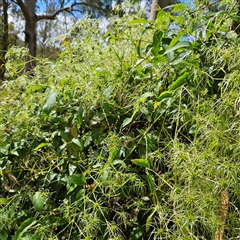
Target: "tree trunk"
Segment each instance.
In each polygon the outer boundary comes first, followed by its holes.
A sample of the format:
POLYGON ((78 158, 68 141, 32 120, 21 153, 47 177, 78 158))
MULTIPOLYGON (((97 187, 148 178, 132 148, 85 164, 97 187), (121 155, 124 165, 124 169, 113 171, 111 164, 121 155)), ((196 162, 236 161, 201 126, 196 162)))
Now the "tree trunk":
POLYGON ((1 46, 2 48, 0 54, 0 83, 4 80, 5 68, 5 55, 7 51, 8 45, 8 11, 7 13, 8 7, 8 3, 6 0, 2 0, 2 6, 3 14, 2 23, 2 27, 3 31, 1 35, 1 46))
POLYGON ((152 0, 151 10, 150 15, 150 20, 156 20, 157 15, 160 9, 164 8, 172 3, 171 2, 170 0, 152 0))
POLYGON ((28 15, 27 13, 27 17, 24 13, 25 19, 25 44, 28 49, 31 56, 31 58, 28 57, 26 60, 26 70, 29 71, 34 67, 36 66, 36 62, 34 58, 36 57, 36 24, 37 20, 35 12, 36 5, 36 1, 34 0, 25 0, 25 5, 28 15))

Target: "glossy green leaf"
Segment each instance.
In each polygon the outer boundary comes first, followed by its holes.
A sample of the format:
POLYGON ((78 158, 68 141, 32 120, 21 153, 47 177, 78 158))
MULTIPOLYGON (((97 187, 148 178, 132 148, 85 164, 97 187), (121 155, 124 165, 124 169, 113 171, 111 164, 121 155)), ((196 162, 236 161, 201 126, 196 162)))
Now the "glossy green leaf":
POLYGON ((185 84, 188 77, 189 77, 190 73, 187 72, 185 73, 179 77, 178 77, 176 81, 175 81, 169 86, 169 90, 174 90, 180 87, 185 84))
POLYGON ((78 146, 78 147, 83 148, 83 144, 81 140, 77 138, 73 138, 72 141, 72 142, 78 146))
POLYGON ((159 44, 161 41, 163 34, 163 32, 159 30, 158 30, 154 33, 153 40, 153 46, 159 45, 159 44))
POLYGON ((33 206, 35 210, 35 211, 40 212, 42 211, 44 206, 45 198, 43 193, 38 191, 37 193, 36 191, 32 199, 33 206))
POLYGON ((135 165, 146 168, 150 168, 150 165, 147 159, 132 159, 131 162, 133 162, 135 165))
POLYGON ((122 127, 124 127, 131 123, 132 122, 132 118, 125 118, 122 124, 122 127))
POLYGON ((165 99, 170 98, 172 97, 172 93, 169 91, 164 91, 164 93, 163 91, 157 99, 158 103, 159 102, 165 99))
POLYGON ((59 94, 57 93, 59 92, 55 91, 51 93, 50 94, 47 99, 45 104, 42 109, 45 114, 49 115, 55 103, 57 95, 59 94))
POLYGON ((67 177, 67 182, 70 183, 75 184, 79 186, 81 186, 85 184, 86 183, 86 179, 85 176, 84 176, 81 174, 74 174, 72 175, 67 177))
POLYGON ((15 236, 16 236, 16 240, 21 240, 23 236, 23 234, 27 232, 29 228, 37 223, 38 222, 34 219, 36 218, 31 217, 27 219, 23 222, 22 223, 17 230, 15 236))

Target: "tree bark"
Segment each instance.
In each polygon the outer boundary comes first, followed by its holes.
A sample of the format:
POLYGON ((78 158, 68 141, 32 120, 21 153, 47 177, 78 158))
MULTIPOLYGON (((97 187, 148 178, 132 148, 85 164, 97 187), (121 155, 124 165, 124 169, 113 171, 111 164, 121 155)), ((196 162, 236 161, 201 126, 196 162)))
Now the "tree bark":
POLYGON ((2 27, 3 31, 1 35, 1 44, 2 48, 0 54, 0 83, 4 80, 5 68, 5 55, 7 51, 8 47, 8 11, 7 13, 8 7, 8 3, 6 0, 2 0, 2 6, 3 14, 2 23, 2 27))
POLYGON ((171 1, 169 0, 152 0, 151 10, 150 15, 150 20, 156 20, 157 15, 160 9, 162 9, 166 7, 171 4, 171 1))
POLYGON ((26 71, 31 71, 31 70, 36 64, 35 58, 36 56, 36 24, 37 20, 35 12, 36 6, 36 0, 25 0, 24 2, 21 0, 17 0, 17 3, 21 9, 25 19, 25 32, 24 30, 25 36, 25 46, 29 49, 29 53, 31 57, 27 57, 25 58, 26 64, 26 71))

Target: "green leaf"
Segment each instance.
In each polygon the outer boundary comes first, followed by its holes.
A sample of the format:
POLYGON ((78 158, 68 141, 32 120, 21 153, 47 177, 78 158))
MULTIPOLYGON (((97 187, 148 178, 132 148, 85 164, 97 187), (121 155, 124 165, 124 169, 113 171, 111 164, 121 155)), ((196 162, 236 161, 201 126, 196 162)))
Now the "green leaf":
POLYGON ((140 18, 138 19, 132 20, 127 23, 129 24, 134 24, 145 23, 148 21, 144 18, 140 18))
POLYGON ((174 46, 168 49, 164 52, 164 56, 165 55, 171 52, 181 48, 185 48, 190 46, 190 43, 187 41, 181 41, 183 42, 179 42, 174 46))
POLYGON ((111 163, 114 165, 118 165, 118 164, 122 165, 122 167, 126 169, 127 168, 126 163, 122 160, 115 160, 111 163))
POLYGON ((125 118, 122 124, 122 127, 124 127, 131 123, 132 122, 132 118, 125 118))
POLYGON ((160 29, 165 32, 169 27, 170 19, 170 12, 160 11, 159 11, 157 15, 157 18, 155 22, 155 26, 159 29, 160 29))
POLYGON ((146 168, 150 168, 150 165, 147 159, 133 159, 131 160, 135 165, 146 168))
POLYGON ((33 197, 32 201, 35 211, 40 212, 43 210, 45 199, 43 193, 38 191, 37 193, 36 191, 33 197))
POLYGON ((148 217, 146 221, 146 232, 148 232, 150 228, 152 221, 153 215, 155 214, 156 210, 155 208, 154 210, 148 217))
POLYGON ((172 93, 169 91, 164 91, 164 93, 163 91, 157 99, 157 102, 159 102, 163 100, 164 99, 171 98, 172 97, 172 93))
POLYGON ((152 220, 152 216, 151 215, 147 218, 146 225, 146 232, 148 232, 149 231, 152 220))
POLYGON ((187 8, 187 5, 185 4, 180 3, 176 4, 170 5, 166 8, 172 8, 172 12, 171 10, 172 13, 178 12, 181 12, 187 8))
POLYGON ((237 39, 238 35, 235 31, 231 30, 233 31, 229 31, 226 36, 227 36, 228 39, 235 40, 237 39))
POLYGON ((23 234, 32 226, 36 224, 38 222, 34 219, 36 218, 31 217, 27 219, 20 225, 20 226, 17 230, 15 236, 16 236, 16 240, 18 240, 22 239, 23 234))
POLYGON ((43 109, 42 109, 45 114, 49 115, 55 103, 57 95, 58 95, 58 92, 56 91, 51 93, 50 94, 47 99, 45 105, 43 107, 43 109))
POLYGON ((186 81, 190 74, 190 73, 187 72, 185 73, 179 77, 178 77, 176 81, 172 83, 169 87, 169 90, 174 90, 180 87, 185 84, 186 81))
POLYGON ((12 155, 19 156, 18 152, 15 150, 11 150, 10 153, 12 155))
POLYGON ((161 41, 162 40, 163 32, 159 30, 158 30, 154 33, 153 40, 153 46, 155 46, 159 45, 159 44, 161 41))
POLYGON ((35 149, 34 147, 34 151, 38 151, 37 150, 49 145, 49 143, 43 143, 39 144, 35 149))
POLYGON ((83 144, 81 140, 77 138, 73 138, 72 141, 72 142, 81 148, 83 148, 83 144))
POLYGON ((186 50, 188 51, 181 52, 178 56, 171 60, 170 66, 171 65, 176 65, 180 63, 180 62, 183 63, 183 60, 187 58, 192 52, 192 50, 186 50))
POLYGON ((107 169, 104 169, 103 175, 102 173, 100 180, 101 178, 101 183, 106 183, 107 179, 108 181, 109 172, 110 172, 109 168, 105 168, 107 169))
POLYGON ((151 193, 154 193, 155 189, 155 181, 154 176, 152 176, 148 171, 147 173, 146 177, 147 175, 147 180, 149 187, 151 193))
POLYGON ((68 183, 77 184, 75 185, 81 186, 85 184, 86 182, 86 178, 81 174, 74 174, 72 175, 67 177, 67 181, 68 183))
POLYGON ((9 201, 9 199, 5 198, 0 198, 0 204, 7 204, 9 201))

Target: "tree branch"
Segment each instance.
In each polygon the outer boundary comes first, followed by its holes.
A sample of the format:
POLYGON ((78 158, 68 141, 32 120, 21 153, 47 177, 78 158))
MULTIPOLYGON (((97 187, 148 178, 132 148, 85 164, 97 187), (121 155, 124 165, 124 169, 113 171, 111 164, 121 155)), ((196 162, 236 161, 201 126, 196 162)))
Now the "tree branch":
POLYGON ((29 14, 29 13, 25 5, 22 0, 18 0, 14 1, 11 1, 17 4, 21 9, 21 10, 23 13, 25 19, 27 23, 31 23, 32 22, 31 17, 29 14))
POLYGON ((37 21, 45 19, 48 20, 54 20, 57 15, 62 12, 67 11, 67 12, 72 11, 74 6, 79 5, 84 5, 89 7, 96 8, 99 10, 101 10, 101 8, 100 8, 95 5, 90 4, 85 2, 76 2, 67 7, 63 7, 51 14, 37 15, 36 17, 37 21))

